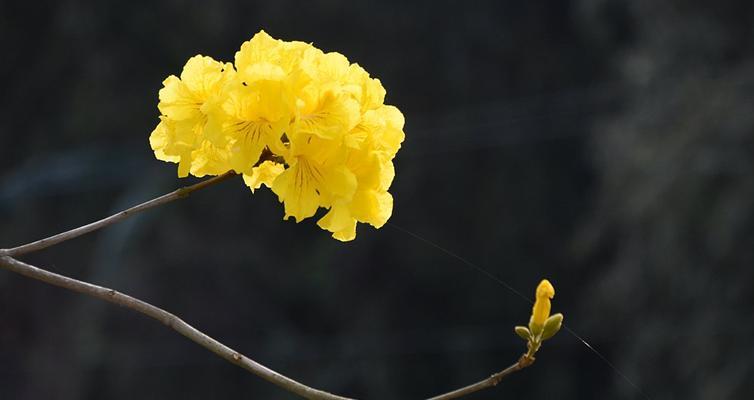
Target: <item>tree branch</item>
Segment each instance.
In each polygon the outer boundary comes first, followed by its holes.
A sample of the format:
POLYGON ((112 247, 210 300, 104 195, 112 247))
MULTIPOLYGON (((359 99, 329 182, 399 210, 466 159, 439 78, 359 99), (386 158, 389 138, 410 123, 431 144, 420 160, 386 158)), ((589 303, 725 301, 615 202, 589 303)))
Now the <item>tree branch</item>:
POLYGON ((14 257, 43 249, 77 237, 110 225, 139 212, 186 197, 196 191, 210 186, 223 181, 236 175, 232 170, 224 174, 202 181, 190 186, 184 187, 140 204, 102 219, 40 240, 9 249, 0 249, 0 256, 5 255, 14 257))
MULTIPOLYGON (((335 395, 305 385, 285 376, 258 363, 198 330, 173 314, 151 304, 109 288, 99 286, 48 271, 18 260, 13 257, 44 249, 118 222, 136 213, 186 197, 195 191, 203 189, 237 175, 232 171, 226 173, 171 192, 86 225, 26 244, 8 249, 0 249, 0 267, 30 278, 119 305, 153 318, 222 358, 288 391, 308 399, 323 400, 354 400, 349 398, 335 395)), ((496 385, 506 376, 529 366, 535 361, 530 351, 510 367, 474 384, 430 398, 429 400, 442 400, 455 399, 496 385)))
POLYGON ((173 329, 182 335, 226 360, 288 391, 308 399, 335 400, 351 400, 348 398, 335 395, 305 385, 283 375, 260 364, 196 329, 178 317, 158 307, 115 290, 81 281, 48 271, 20 261, 3 254, 0 258, 0 267, 27 277, 93 297, 131 309, 150 317, 173 329))
POLYGON ((534 357, 528 352, 526 353, 516 363, 501 371, 492 375, 484 380, 478 382, 456 390, 433 397, 427 400, 446 400, 459 398, 478 391, 495 386, 504 378, 508 375, 525 368, 534 363, 534 357))

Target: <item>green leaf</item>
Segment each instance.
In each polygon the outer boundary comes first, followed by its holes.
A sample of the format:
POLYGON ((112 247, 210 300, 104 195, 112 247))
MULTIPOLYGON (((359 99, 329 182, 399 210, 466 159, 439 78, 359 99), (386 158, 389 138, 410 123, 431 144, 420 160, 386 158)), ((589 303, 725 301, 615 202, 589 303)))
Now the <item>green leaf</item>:
POLYGON ((530 318, 529 324, 528 324, 530 332, 532 337, 537 337, 541 336, 543 328, 543 325, 541 325, 534 323, 533 318, 530 318))
POLYGON ((562 313, 558 313, 551 316, 546 320, 543 331, 542 336, 542 340, 548 339, 555 335, 560 329, 562 325, 563 317, 562 313))

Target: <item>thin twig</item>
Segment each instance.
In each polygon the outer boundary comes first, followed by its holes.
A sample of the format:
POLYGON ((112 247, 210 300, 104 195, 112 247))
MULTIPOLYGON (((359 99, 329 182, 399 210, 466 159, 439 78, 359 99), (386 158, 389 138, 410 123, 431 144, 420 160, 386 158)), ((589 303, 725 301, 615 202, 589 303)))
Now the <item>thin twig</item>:
POLYGON ((160 308, 143 301, 119 292, 115 290, 81 281, 48 271, 25 263, 8 256, 0 256, 0 267, 27 277, 110 302, 131 309, 155 319, 224 359, 243 368, 268 381, 288 391, 309 399, 336 400, 350 400, 349 398, 338 396, 307 386, 270 369, 245 356, 193 327, 178 317, 160 308))
POLYGON ((519 361, 505 369, 483 380, 456 390, 433 397, 427 400, 446 400, 459 398, 484 389, 496 386, 502 379, 508 375, 525 368, 533 364, 535 358, 527 353, 519 359, 519 361))
POLYGON ((187 197, 193 192, 210 186, 223 181, 236 175, 232 170, 230 172, 202 181, 190 186, 184 187, 140 204, 102 219, 40 240, 9 249, 0 249, 0 255, 5 255, 14 257, 43 249, 113 224, 132 215, 140 212, 178 199, 187 197))

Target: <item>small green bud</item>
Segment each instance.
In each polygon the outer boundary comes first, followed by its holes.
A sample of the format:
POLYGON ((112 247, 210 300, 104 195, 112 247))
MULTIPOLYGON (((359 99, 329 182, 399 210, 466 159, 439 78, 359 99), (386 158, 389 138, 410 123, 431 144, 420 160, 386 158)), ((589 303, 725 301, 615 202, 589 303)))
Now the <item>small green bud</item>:
POLYGON ((528 328, 527 328, 523 326, 517 326, 514 328, 517 335, 523 339, 527 341, 531 341, 531 334, 528 328))
POLYGON ((542 336, 542 340, 548 339, 555 335, 560 329, 562 325, 563 316, 560 312, 549 317, 546 321, 543 329, 542 336))

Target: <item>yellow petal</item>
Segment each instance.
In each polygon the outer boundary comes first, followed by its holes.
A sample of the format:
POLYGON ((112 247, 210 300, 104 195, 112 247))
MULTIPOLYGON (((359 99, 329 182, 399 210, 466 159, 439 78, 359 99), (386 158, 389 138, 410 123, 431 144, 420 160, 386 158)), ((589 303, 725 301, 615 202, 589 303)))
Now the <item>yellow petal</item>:
POLYGON ((178 168, 178 177, 182 178, 187 177, 190 171, 192 158, 190 152, 185 154, 181 154, 179 163, 178 168))
POLYGON ((256 121, 238 121, 227 125, 225 131, 228 136, 232 138, 230 144, 231 156, 230 161, 234 170, 240 173, 246 173, 257 163, 262 152, 267 146, 274 147, 273 142, 278 142, 282 131, 280 124, 274 124, 264 120, 256 121))
POLYGON ((355 239, 356 220, 351 215, 346 204, 342 202, 339 202, 331 207, 328 213, 317 222, 318 226, 333 233, 333 237, 341 241, 349 241, 355 239))
POLYGON ((337 165, 329 166, 304 157, 298 157, 292 165, 275 179, 272 186, 273 192, 277 194, 280 201, 284 203, 286 218, 293 216, 298 222, 313 215, 320 206, 328 207, 337 201, 350 201, 356 189, 357 184, 356 177, 344 165, 337 165))
POLYGON ((232 169, 229 160, 229 152, 225 149, 215 146, 208 141, 204 141, 200 147, 191 153, 192 162, 191 164, 190 173, 197 177, 202 177, 208 175, 214 176, 224 174, 232 169))
POLYGON ((159 97, 160 101, 158 107, 162 114, 176 121, 180 120, 195 119, 201 116, 200 108, 203 103, 203 99, 189 89, 178 77, 171 75, 163 81, 163 87, 159 92, 159 97))
POLYGON ((308 134, 331 140, 342 138, 345 134, 352 130, 360 118, 358 102, 346 94, 327 90, 315 102, 303 105, 293 125, 294 135, 299 134, 308 134))
POLYGON ((320 166, 315 165, 304 159, 300 160, 280 174, 274 181, 272 187, 273 192, 278 195, 279 200, 284 203, 285 213, 284 220, 292 216, 298 222, 315 214, 321 203, 319 187, 322 174, 320 166))
POLYGON ((393 180, 395 176, 395 171, 394 166, 391 159, 384 158, 380 157, 381 161, 381 165, 379 171, 380 176, 379 177, 380 184, 378 189, 387 191, 391 185, 393 180))
POLYGON ((347 58, 341 54, 336 52, 330 52, 323 54, 317 58, 317 79, 319 85, 324 85, 333 84, 341 85, 344 81, 349 71, 349 63, 347 58))
POLYGON ((554 288, 548 280, 545 279, 541 281, 536 290, 536 299, 532 311, 531 323, 539 327, 543 326, 550 314, 551 307, 551 303, 550 299, 553 298, 555 293, 554 288))
POLYGON ((355 175, 344 165, 337 165, 327 169, 323 175, 320 187, 320 191, 323 196, 324 204, 339 200, 350 201, 356 190, 357 186, 357 180, 355 175))
POLYGON ((243 43, 240 49, 235 55, 235 65, 239 72, 246 70, 247 67, 260 62, 267 62, 276 61, 279 56, 278 50, 281 48, 281 41, 275 39, 262 30, 253 36, 252 39, 243 43))
POLYGON ((378 131, 375 140, 377 144, 377 148, 384 151, 392 157, 396 154, 405 137, 403 130, 405 120, 401 112, 395 106, 383 106, 375 110, 385 123, 385 130, 378 131))
POLYGON ((355 239, 356 235, 356 221, 354 220, 351 225, 347 228, 337 232, 333 233, 332 237, 342 242, 350 241, 355 239))
POLYGON ((359 190, 354 194, 352 202, 350 206, 352 214, 358 221, 368 223, 376 228, 380 228, 385 224, 392 214, 393 204, 393 198, 387 191, 365 190, 359 190))
POLYGON ((536 291, 536 295, 537 299, 543 298, 552 299, 555 294, 555 290, 553 286, 547 279, 543 279, 538 286, 536 291))
POLYGON ((178 155, 170 155, 166 154, 166 148, 169 148, 170 144, 170 129, 173 129, 166 120, 162 120, 153 131, 151 134, 149 139, 150 145, 155 154, 155 157, 159 160, 176 163, 181 159, 178 155))
POLYGON ((198 55, 189 59, 185 65, 181 74, 181 80, 191 92, 201 99, 205 100, 219 91, 222 87, 232 76, 233 70, 231 64, 224 64, 206 56, 198 55))
POLYGON ((347 146, 357 149, 363 149, 365 145, 384 130, 386 126, 384 118, 374 110, 369 110, 363 114, 357 124, 345 137, 345 142, 347 146))
POLYGON ((352 64, 349 68, 348 76, 346 80, 349 84, 348 89, 360 103, 362 112, 375 109, 382 105, 386 92, 380 81, 377 79, 370 78, 369 74, 358 64, 352 64))
POLYGON ((243 177, 244 183, 251 189, 252 193, 263 185, 271 188, 275 179, 285 170, 284 165, 268 160, 253 168, 251 174, 244 174, 243 177))

